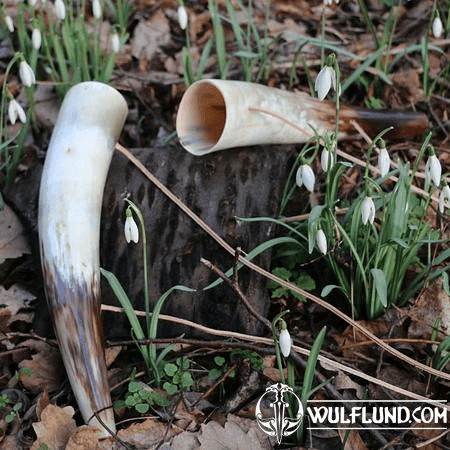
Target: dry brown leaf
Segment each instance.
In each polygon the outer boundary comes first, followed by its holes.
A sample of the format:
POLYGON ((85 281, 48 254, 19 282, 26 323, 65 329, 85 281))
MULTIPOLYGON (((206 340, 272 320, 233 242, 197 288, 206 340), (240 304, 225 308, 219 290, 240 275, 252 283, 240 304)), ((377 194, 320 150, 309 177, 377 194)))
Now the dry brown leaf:
POLYGON ((363 441, 360 435, 357 431, 353 430, 347 435, 347 430, 339 429, 338 431, 342 442, 345 442, 345 450, 367 450, 367 447, 363 441))
POLYGON ((147 22, 140 22, 135 29, 132 41, 132 55, 139 59, 143 59, 150 62, 152 59, 159 50, 160 46, 166 45, 170 42, 171 38, 169 22, 167 18, 159 8, 154 15, 147 22))
POLYGON ((351 389, 356 391, 356 398, 360 399, 363 398, 365 388, 352 380, 349 376, 340 371, 339 371, 335 377, 334 382, 336 389, 341 391, 351 389))
POLYGON ((33 427, 37 436, 37 438, 32 447, 31 450, 38 450, 41 443, 45 443, 48 447, 53 449, 60 448, 65 448, 70 437, 76 431, 76 425, 73 416, 75 412, 71 406, 61 408, 55 405, 50 404, 44 409, 40 422, 33 423, 33 427))
POLYGON ((419 437, 421 442, 426 441, 433 441, 420 448, 424 450, 439 450, 443 448, 439 445, 438 446, 439 439, 437 439, 442 433, 444 430, 431 429, 434 427, 440 426, 444 427, 448 424, 444 423, 438 425, 433 422, 427 423, 420 423, 415 425, 411 430, 411 431, 415 436, 419 437))
POLYGON ((33 340, 29 340, 20 344, 20 347, 30 348, 36 352, 30 359, 22 360, 19 364, 20 369, 26 368, 32 371, 30 376, 22 371, 19 371, 20 380, 25 388, 36 394, 45 390, 52 392, 58 388, 61 382, 62 376, 62 361, 58 350, 43 341, 33 340))
POLYGON ((7 259, 12 259, 17 258, 25 254, 30 254, 31 252, 27 241, 24 235, 24 229, 18 218, 9 206, 5 204, 5 208, 0 213, 0 265, 7 259))
POLYGON ((408 337, 415 338, 430 339, 434 323, 440 317, 440 331, 445 334, 450 334, 450 299, 442 287, 442 279, 438 279, 425 289, 421 293, 407 314, 412 320, 408 330, 408 337))
POLYGON ((96 427, 85 426, 81 426, 72 434, 66 447, 65 450, 94 450, 98 449, 99 439, 99 434, 100 430, 96 427))

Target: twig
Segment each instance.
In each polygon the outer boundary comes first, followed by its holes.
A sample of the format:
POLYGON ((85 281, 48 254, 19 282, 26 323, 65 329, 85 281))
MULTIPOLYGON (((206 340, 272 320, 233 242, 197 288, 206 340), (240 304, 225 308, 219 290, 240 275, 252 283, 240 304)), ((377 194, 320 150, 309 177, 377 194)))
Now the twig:
MULTIPOLYGON (((450 405, 444 405, 427 398, 373 377, 353 368, 332 360, 324 356, 319 354, 318 359, 327 370, 340 371, 354 375, 369 382, 379 385, 385 388, 407 397, 425 402, 450 410, 450 405)), ((214 329, 183 319, 163 314, 159 314, 159 319, 182 324, 212 335, 221 336, 228 338, 232 338, 273 346, 273 339, 256 336, 247 335, 242 333, 214 329)), ((123 309, 118 307, 102 304, 100 308, 104 311, 123 313, 123 309)), ((293 345, 292 349, 300 354, 309 357, 310 351, 297 345, 293 345)), ((136 316, 146 317, 145 311, 135 311, 136 316)))
MULTIPOLYGON (((296 293, 300 294, 309 299, 348 323, 390 354, 411 365, 429 374, 445 379, 450 380, 450 374, 442 372, 417 361, 385 343, 362 325, 345 314, 336 307, 328 303, 324 300, 271 273, 240 255, 239 262, 270 280, 274 281, 296 293)), ((167 188, 127 149, 120 144, 116 144, 116 149, 125 156, 159 189, 196 223, 230 254, 234 256, 235 250, 207 224, 196 214, 167 188)))
MULTIPOLYGON (((216 266, 211 262, 201 257, 200 262, 210 269, 214 273, 228 284, 239 298, 250 313, 258 320, 265 325, 265 326, 270 332, 271 328, 271 324, 269 320, 264 317, 256 311, 240 288, 236 281, 237 269, 236 266, 233 273, 234 275, 233 281, 229 278, 216 266)), ((235 262, 237 262, 240 254, 236 251, 237 258, 235 258, 235 262)))

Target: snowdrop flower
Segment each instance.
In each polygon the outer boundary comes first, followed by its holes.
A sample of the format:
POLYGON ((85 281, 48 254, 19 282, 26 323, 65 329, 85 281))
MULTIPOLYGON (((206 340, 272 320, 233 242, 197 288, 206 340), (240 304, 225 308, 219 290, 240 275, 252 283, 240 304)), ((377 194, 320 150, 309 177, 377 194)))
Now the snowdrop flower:
POLYGON ((37 2, 37 0, 28 0, 28 4, 32 7, 36 6, 37 2))
POLYGON ((331 66, 325 65, 321 70, 318 75, 316 79, 315 86, 315 90, 317 91, 319 100, 323 100, 326 97, 332 85, 336 91, 336 76, 335 71, 331 66))
MULTIPOLYGON (((333 4, 333 0, 324 0, 324 6, 329 6, 333 4)), ((338 4, 339 4, 339 1, 341 0, 335 0, 335 3, 338 4)))
POLYGON ((16 124, 15 123, 18 117, 22 123, 26 123, 26 115, 21 105, 14 99, 12 99, 9 104, 8 109, 8 115, 9 119, 12 124, 16 124))
POLYGON ((138 228, 132 216, 132 212, 130 208, 127 208, 126 213, 126 218, 124 230, 125 238, 128 244, 131 241, 138 243, 139 239, 139 233, 138 228))
POLYGON ((373 224, 375 216, 375 206, 373 201, 371 197, 366 196, 362 203, 361 208, 361 213, 362 221, 364 225, 368 223, 369 221, 372 225, 373 224))
POLYGON ((432 28, 433 36, 436 38, 440 38, 443 32, 443 25, 439 16, 440 15, 436 16, 434 20, 433 19, 432 28))
POLYGON ((441 214, 443 214, 445 209, 445 208, 450 209, 450 188, 446 183, 445 185, 440 192, 439 201, 439 210, 441 214))
POLYGON ((334 163, 333 156, 332 154, 330 159, 330 153, 325 147, 322 151, 321 156, 321 166, 323 171, 326 172, 334 166, 334 163), (328 167, 329 161, 330 163, 330 167, 328 167))
POLYGON ((314 191, 315 177, 314 173, 311 167, 307 164, 302 164, 298 169, 296 175, 296 184, 300 187, 304 184, 308 191, 312 192, 314 191))
POLYGON ((284 321, 281 321, 281 330, 279 336, 279 344, 282 355, 287 358, 289 356, 292 344, 290 335, 287 329, 286 323, 284 321))
POLYGON ((55 13, 58 19, 63 20, 64 20, 66 12, 65 9, 65 5, 63 1, 64 0, 55 0, 55 13))
POLYGON ((97 19, 100 19, 102 14, 102 10, 101 5, 99 0, 93 0, 92 7, 93 16, 97 19))
POLYGON ((41 46, 42 39, 40 30, 36 28, 34 28, 32 32, 32 43, 33 47, 37 50, 39 50, 41 46))
POLYGON ((114 53, 118 53, 120 50, 120 38, 118 33, 116 32, 114 32, 111 37, 111 41, 112 49, 114 53))
POLYGON ((184 6, 180 6, 177 11, 178 15, 178 22, 181 29, 184 30, 186 29, 188 21, 188 17, 186 9, 184 6))
POLYGON ((23 85, 28 87, 32 86, 35 82, 35 75, 30 65, 24 60, 20 62, 19 71, 19 75, 23 85))
POLYGON ((427 184, 430 184, 431 180, 435 185, 435 186, 439 188, 441 176, 442 170, 440 162, 436 155, 435 155, 433 150, 426 164, 425 169, 425 179, 427 184))
POLYGON ((12 33, 14 32, 14 25, 12 19, 9 15, 7 15, 4 17, 4 21, 9 31, 12 33))
POLYGON ((318 247, 321 252, 321 253, 325 255, 327 252, 327 241, 326 236, 322 229, 319 229, 317 232, 316 239, 318 247))
POLYGON ((381 177, 384 177, 389 172, 390 166, 390 157, 388 152, 385 146, 382 146, 380 150, 378 162, 378 167, 381 173, 381 177))

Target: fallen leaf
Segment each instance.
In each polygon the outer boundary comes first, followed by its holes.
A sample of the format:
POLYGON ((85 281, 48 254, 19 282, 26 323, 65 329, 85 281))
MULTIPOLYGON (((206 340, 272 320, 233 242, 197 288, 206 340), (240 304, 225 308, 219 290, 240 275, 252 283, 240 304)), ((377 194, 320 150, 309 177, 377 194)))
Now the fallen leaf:
POLYGON ((28 340, 22 343, 18 347, 23 347, 30 348, 36 352, 30 359, 22 360, 19 364, 20 369, 28 368, 31 372, 30 376, 22 370, 19 371, 20 380, 26 389, 34 393, 38 393, 44 391, 53 392, 60 386, 62 374, 62 361, 58 350, 43 341, 33 340, 28 340))
POLYGON ((345 450, 367 450, 367 447, 363 441, 360 435, 357 431, 353 430, 348 434, 348 430, 343 429, 339 429, 338 431, 342 442, 345 443, 345 450))
POLYGON ((99 440, 99 434, 100 430, 96 427, 86 426, 81 426, 72 434, 66 447, 65 450, 95 450, 98 448, 99 440))
POLYGON ((18 218, 9 206, 5 204, 5 208, 0 213, 0 265, 7 259, 12 259, 17 258, 25 254, 30 254, 31 252, 27 240, 25 239, 23 227, 18 218))
POLYGON ((144 59, 147 61, 151 61, 154 56, 159 50, 160 47, 168 44, 171 39, 169 21, 162 11, 158 9, 154 15, 147 22, 140 22, 137 26, 135 30, 132 42, 132 55, 139 59, 144 59))
POLYGON ((42 412, 41 421, 32 424, 37 436, 37 438, 32 447, 31 450, 38 450, 41 444, 46 444, 50 449, 65 448, 70 437, 76 431, 76 425, 73 416, 75 412, 71 406, 61 408, 55 405, 49 404, 42 412))

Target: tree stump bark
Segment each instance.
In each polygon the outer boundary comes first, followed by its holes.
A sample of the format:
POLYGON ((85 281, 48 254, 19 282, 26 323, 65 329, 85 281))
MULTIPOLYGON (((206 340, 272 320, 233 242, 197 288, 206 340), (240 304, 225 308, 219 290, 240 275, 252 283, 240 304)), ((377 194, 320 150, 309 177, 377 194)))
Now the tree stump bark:
MULTIPOLYGON (((127 197, 139 206, 144 216, 148 241, 150 301, 152 309, 159 296, 175 285, 180 284, 196 289, 195 293, 174 292, 168 297, 162 311, 214 328, 256 334, 261 331, 261 326, 236 297, 231 288, 224 284, 207 291, 201 290, 217 278, 199 260, 205 257, 224 271, 233 266, 233 258, 148 180, 123 155, 116 153, 113 159, 105 190, 102 218, 101 264, 118 277, 136 308, 144 310, 144 284, 142 244, 126 244, 123 232, 127 197)), ((247 217, 276 216, 281 195, 292 158, 292 146, 274 146, 229 150, 201 157, 193 156, 175 145, 162 148, 137 149, 132 152, 156 177, 232 246, 247 252, 274 236, 275 226, 270 222, 239 223, 234 220, 235 216, 247 217)), ((239 275, 240 287, 254 308, 265 317, 269 306, 269 298, 264 278, 243 268, 239 275)), ((160 322, 159 335, 178 335, 182 333, 192 336, 198 334, 191 329, 160 322)), ((106 322, 106 328, 112 322, 119 335, 128 327, 123 316, 120 325, 116 315, 106 322)), ((267 251, 256 259, 257 263, 266 269, 270 268, 271 252, 267 251)), ((117 304, 110 290, 106 287, 103 291, 103 302, 117 304)), ((111 336, 111 329, 106 332, 111 336)))

